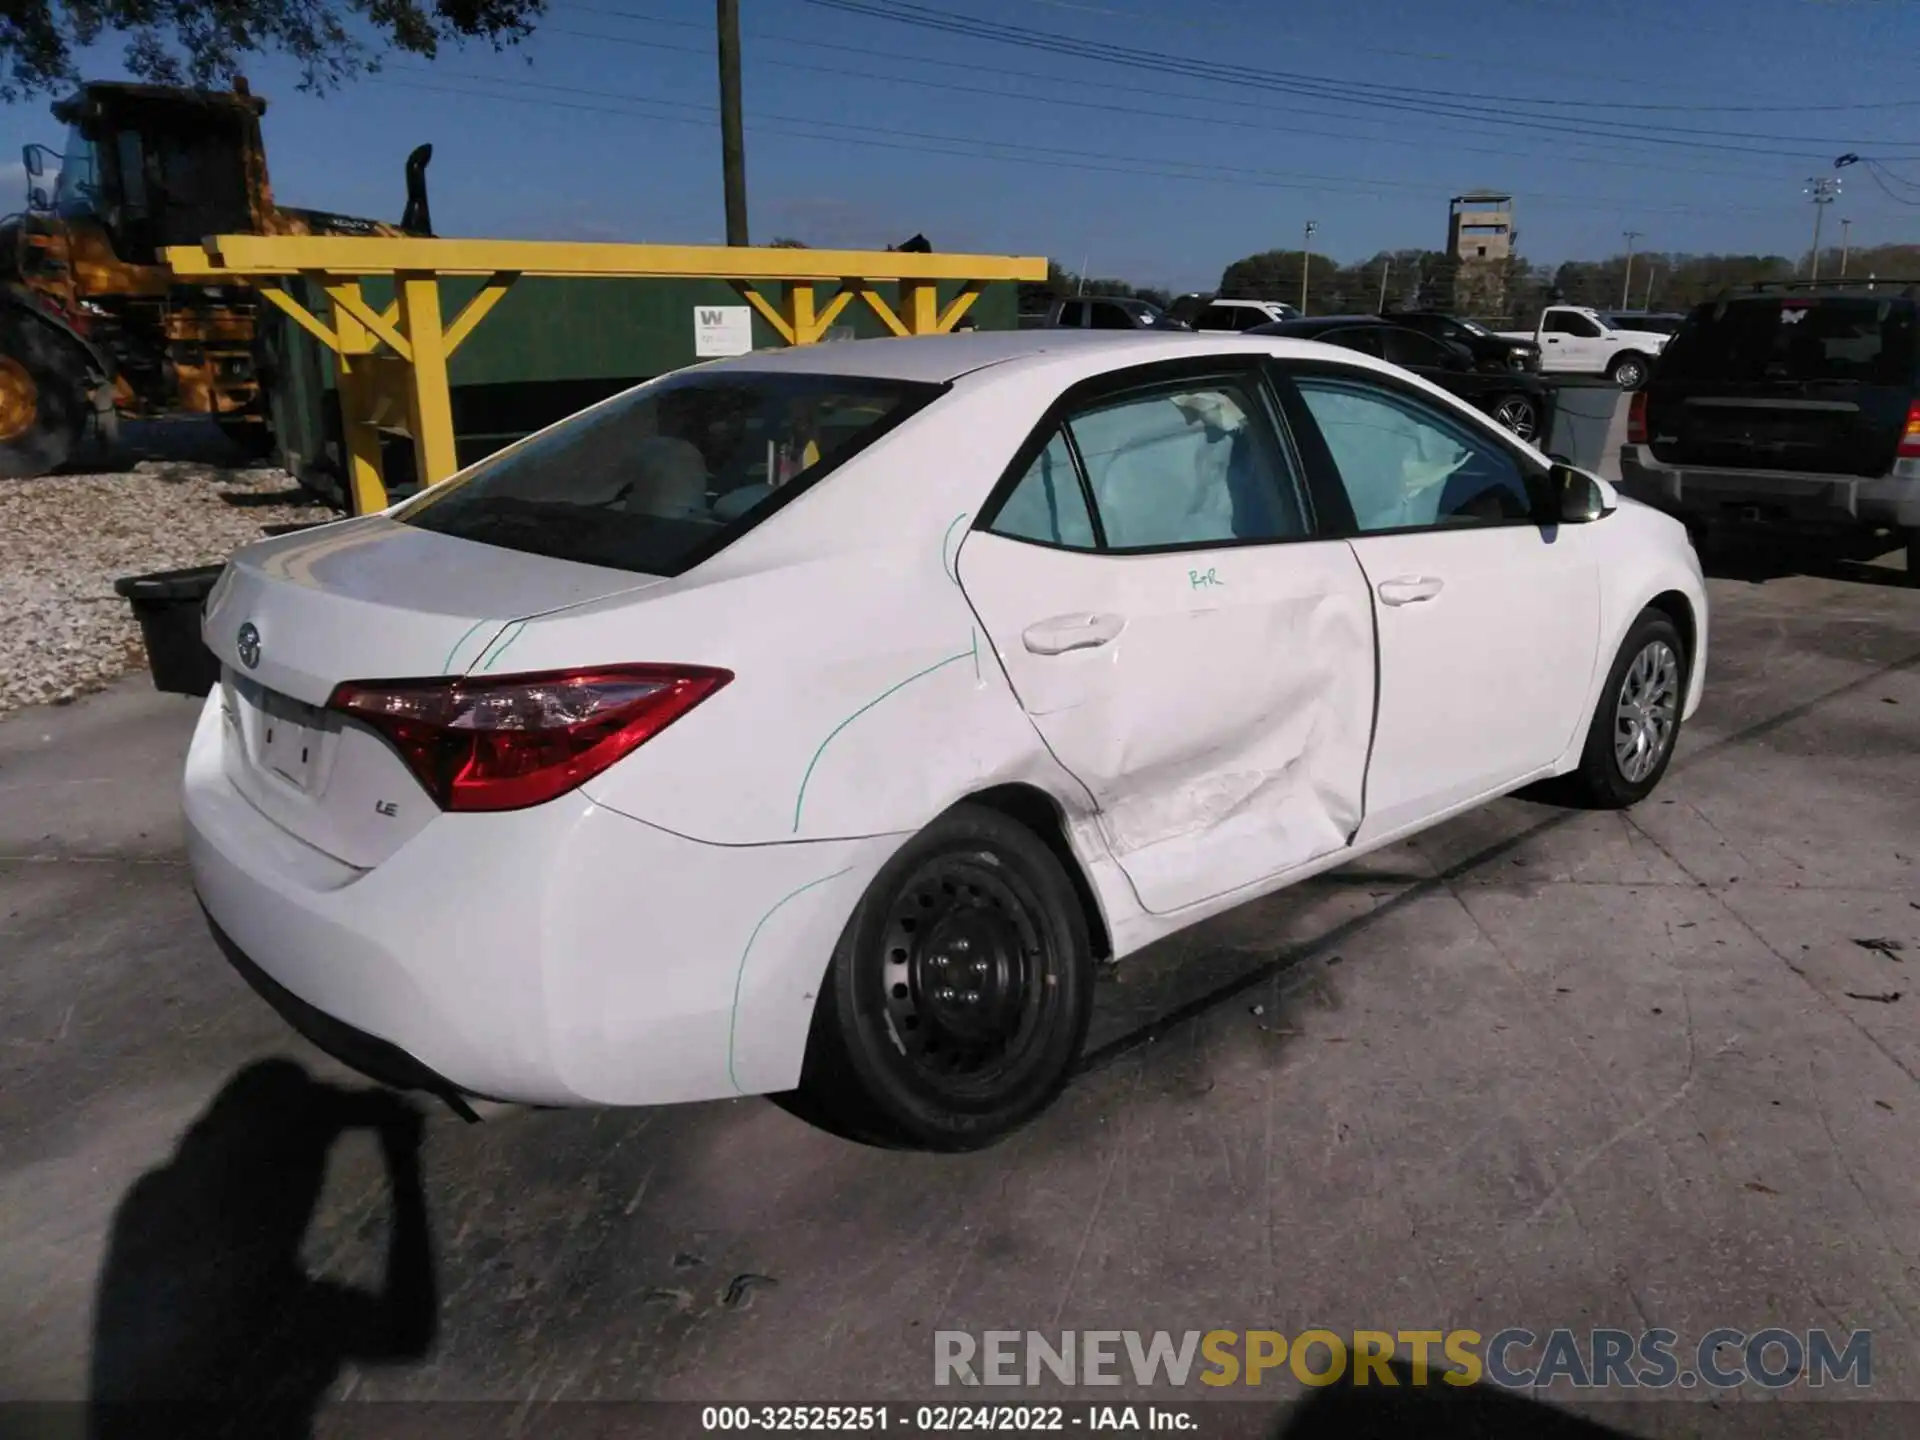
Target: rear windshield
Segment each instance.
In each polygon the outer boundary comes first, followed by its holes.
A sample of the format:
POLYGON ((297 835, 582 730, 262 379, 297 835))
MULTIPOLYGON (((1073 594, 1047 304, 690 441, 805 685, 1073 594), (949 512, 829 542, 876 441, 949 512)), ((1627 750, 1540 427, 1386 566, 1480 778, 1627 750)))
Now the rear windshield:
POLYGON ((1807 299, 1763 297, 1702 305, 1694 311, 1661 356, 1659 369, 1663 378, 1757 383, 1829 380, 1891 385, 1912 384, 1915 371, 1913 306, 1896 300, 1865 297, 1807 299))
POLYGON ((941 393, 943 386, 855 377, 695 370, 660 380, 613 398, 481 463, 399 511, 398 519, 424 529, 520 551, 671 577, 718 552, 802 489, 941 393))

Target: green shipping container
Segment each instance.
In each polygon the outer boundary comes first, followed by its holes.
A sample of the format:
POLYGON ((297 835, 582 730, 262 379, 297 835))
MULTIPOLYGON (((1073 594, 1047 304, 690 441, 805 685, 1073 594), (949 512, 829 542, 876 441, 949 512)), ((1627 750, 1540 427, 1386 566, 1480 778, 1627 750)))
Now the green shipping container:
MULTIPOLYGON (((696 310, 745 304, 730 284, 719 280, 530 278, 519 280, 449 361, 457 457, 462 466, 623 389, 695 362, 696 310)), ((301 482, 338 503, 345 501, 333 354, 277 311, 263 307, 262 362, 272 421, 284 461, 301 482)), ((968 315, 979 329, 1013 329, 1017 322, 1016 286, 1008 281, 986 285, 968 315)), ((411 441, 395 435, 384 446, 383 463, 390 493, 399 496, 414 488, 411 441)), ((868 306, 856 299, 840 315, 831 338, 878 338, 890 333, 868 306)), ((448 278, 440 283, 442 312, 451 320, 484 282, 476 278, 448 278)), ((324 295, 309 282, 292 281, 289 286, 314 315, 327 314, 324 295)), ((384 278, 371 278, 362 285, 366 300, 378 310, 390 303, 393 288, 384 278)), ((755 311, 751 319, 754 349, 777 348, 784 343, 755 311)), ((898 310, 897 285, 880 285, 878 292, 898 310)), ((958 281, 939 286, 943 306, 959 292, 958 281)), ((778 285, 769 283, 758 288, 777 304, 778 285)))

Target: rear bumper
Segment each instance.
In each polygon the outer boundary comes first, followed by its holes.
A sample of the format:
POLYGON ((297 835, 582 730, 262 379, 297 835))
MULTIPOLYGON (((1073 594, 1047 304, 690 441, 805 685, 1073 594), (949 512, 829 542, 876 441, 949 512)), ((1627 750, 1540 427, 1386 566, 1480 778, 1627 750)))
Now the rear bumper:
POLYGON ((1688 519, 1760 519, 1842 529, 1884 526, 1903 528, 1920 527, 1920 467, 1910 461, 1898 462, 1894 472, 1882 478, 1787 471, 1670 465, 1655 459, 1648 445, 1627 444, 1620 451, 1621 490, 1636 499, 1688 519))
POLYGON ((373 870, 354 870, 308 846, 263 816, 223 773, 227 729, 216 694, 204 710, 188 756, 183 792, 190 865, 203 907, 236 968, 302 1033, 349 1065, 391 1085, 540 1105, 656 1104, 786 1090, 798 1080, 819 982, 849 912, 898 839, 721 847, 684 839, 573 795, 523 812, 439 816, 373 870))

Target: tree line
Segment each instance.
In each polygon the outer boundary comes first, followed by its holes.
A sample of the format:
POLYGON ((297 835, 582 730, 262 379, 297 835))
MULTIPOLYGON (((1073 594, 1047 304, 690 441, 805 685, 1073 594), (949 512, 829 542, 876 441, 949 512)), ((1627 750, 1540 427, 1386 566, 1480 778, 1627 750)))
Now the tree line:
MULTIPOLYGON (((1684 311, 1727 290, 1760 282, 1805 279, 1811 256, 1642 252, 1629 257, 1623 252, 1601 260, 1565 262, 1557 266, 1535 265, 1518 256, 1500 264, 1500 286, 1507 298, 1502 314, 1483 307, 1471 317, 1499 324, 1531 325, 1544 305, 1559 303, 1592 307, 1684 311)), ((1305 253, 1307 314, 1373 313, 1381 309, 1430 308, 1454 310, 1460 260, 1442 250, 1404 249, 1379 252, 1366 260, 1345 264, 1326 254, 1305 253)), ((1224 269, 1216 291, 1222 296, 1302 303, 1302 250, 1265 251, 1236 260, 1224 269)), ((1888 244, 1860 248, 1821 247, 1819 275, 1920 281, 1920 245, 1888 244)), ((1108 277, 1082 277, 1050 261, 1048 280, 1020 285, 1022 312, 1042 312, 1053 299, 1079 294, 1136 297, 1164 306, 1173 298, 1167 290, 1108 277)))

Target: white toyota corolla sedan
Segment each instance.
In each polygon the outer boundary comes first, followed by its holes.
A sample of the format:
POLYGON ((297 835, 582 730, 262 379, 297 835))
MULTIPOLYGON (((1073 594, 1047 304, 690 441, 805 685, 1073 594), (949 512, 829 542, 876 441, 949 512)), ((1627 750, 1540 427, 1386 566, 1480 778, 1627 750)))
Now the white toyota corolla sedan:
POLYGON ((1548 776, 1579 803, 1626 807, 1656 786, 1700 697, 1708 618, 1699 566, 1680 524, 1541 454, 1431 385, 1354 352, 1288 339, 1051 331, 827 344, 701 365, 624 392, 391 509, 240 550, 209 599, 204 634, 225 668, 193 738, 184 785, 193 876, 222 947, 249 981, 315 1042, 376 1078, 441 1094, 551 1105, 637 1105, 799 1090, 804 1112, 871 1139, 949 1149, 984 1145, 1047 1105, 1066 1083, 1087 1027, 1095 965, 1548 776))

